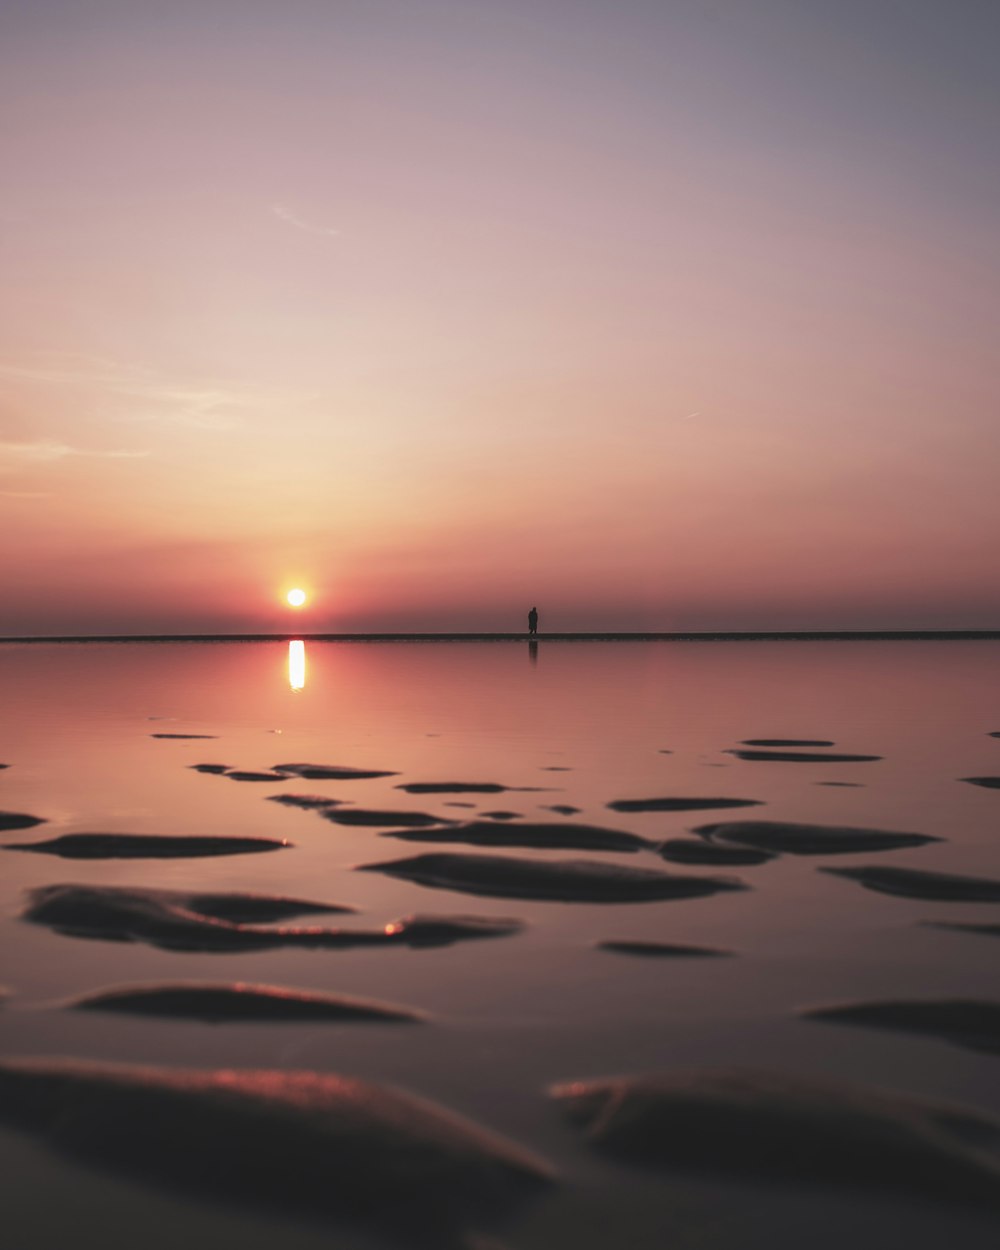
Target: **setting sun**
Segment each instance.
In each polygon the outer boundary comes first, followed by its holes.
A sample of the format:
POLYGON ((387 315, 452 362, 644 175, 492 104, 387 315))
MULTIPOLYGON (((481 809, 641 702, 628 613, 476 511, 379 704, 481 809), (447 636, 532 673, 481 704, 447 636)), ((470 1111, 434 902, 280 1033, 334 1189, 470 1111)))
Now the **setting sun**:
POLYGON ((286 598, 289 605, 296 607, 300 607, 305 604, 307 597, 305 592, 301 589, 292 589, 287 594, 286 598))

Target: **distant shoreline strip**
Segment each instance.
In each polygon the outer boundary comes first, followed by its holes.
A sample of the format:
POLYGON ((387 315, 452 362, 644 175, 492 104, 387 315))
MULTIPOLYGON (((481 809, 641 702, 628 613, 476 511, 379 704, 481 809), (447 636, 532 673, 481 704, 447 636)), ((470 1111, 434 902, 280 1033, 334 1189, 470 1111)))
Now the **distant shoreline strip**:
POLYGON ((201 634, 45 635, 0 637, 0 643, 176 643, 285 642, 297 639, 308 642, 393 643, 486 642, 704 642, 813 641, 945 641, 1000 640, 1000 630, 852 630, 848 631, 811 631, 597 632, 543 633, 533 636, 522 633, 293 633, 201 634))

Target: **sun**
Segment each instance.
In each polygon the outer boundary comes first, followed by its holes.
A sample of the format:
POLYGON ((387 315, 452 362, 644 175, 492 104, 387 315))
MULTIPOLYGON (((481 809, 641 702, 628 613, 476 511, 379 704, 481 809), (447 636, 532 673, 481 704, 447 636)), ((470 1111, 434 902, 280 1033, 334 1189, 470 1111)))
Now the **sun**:
POLYGON ((293 607, 301 607, 306 603, 307 597, 306 593, 301 589, 296 588, 288 591, 286 598, 289 605, 293 607))

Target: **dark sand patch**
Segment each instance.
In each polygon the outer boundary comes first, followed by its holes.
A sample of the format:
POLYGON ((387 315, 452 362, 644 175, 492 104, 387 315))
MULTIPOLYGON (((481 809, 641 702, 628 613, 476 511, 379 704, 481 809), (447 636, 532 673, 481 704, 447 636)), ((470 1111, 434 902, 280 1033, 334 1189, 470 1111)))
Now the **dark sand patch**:
POLYGON ((765 850, 736 846, 726 846, 691 838, 678 838, 663 842, 657 849, 662 858, 668 861, 683 864, 730 866, 743 865, 757 865, 774 859, 774 854, 765 850))
POLYGON ((823 867, 819 871, 859 882, 864 888, 881 893, 903 897, 937 901, 980 902, 1000 902, 1000 881, 985 878, 954 875, 902 868, 864 866, 847 868, 823 867))
POLYGON ((979 777, 972 777, 960 778, 961 781, 981 787, 992 789, 1000 789, 1000 777, 996 776, 981 776, 979 777))
POLYGON ((750 821, 734 821, 700 825, 693 831, 708 839, 747 846, 766 851, 804 855, 819 855, 890 850, 918 846, 943 840, 930 835, 845 826, 830 826, 790 822, 750 821))
POLYGON ((937 928, 950 931, 967 932, 994 937, 1000 937, 1000 924, 980 924, 965 922, 926 921, 921 922, 924 927, 937 928))
POLYGON ((339 780, 355 780, 380 778, 399 774, 390 770, 381 770, 361 769, 345 766, 302 763, 272 765, 274 771, 295 775, 303 779, 318 780, 322 779, 339 780))
POLYGON ((884 757, 876 755, 807 752, 803 751, 757 750, 734 749, 726 752, 744 761, 795 762, 810 763, 846 763, 878 761, 884 757))
POLYGON ((658 871, 589 860, 542 861, 494 856, 442 852, 359 866, 359 870, 382 873, 426 886, 488 896, 571 902, 634 902, 689 898, 748 888, 743 883, 731 878, 679 876, 658 871))
POLYGON ((215 739, 219 735, 209 734, 183 733, 159 732, 148 735, 152 738, 172 740, 202 740, 215 739))
POLYGON ((393 831, 380 835, 409 841, 570 850, 591 850, 632 852, 655 847, 655 843, 638 835, 584 824, 519 822, 513 825, 502 825, 485 821, 472 821, 438 829, 393 831))
POLYGON ((64 835, 44 842, 21 844, 5 844, 2 849, 13 849, 50 854, 75 859, 138 858, 180 858, 231 855, 272 851, 292 846, 285 840, 251 837, 133 835, 108 833, 81 833, 64 835))
POLYGON ((659 798, 618 800, 610 802, 606 805, 610 809, 623 812, 668 812, 734 808, 761 805, 763 801, 730 798, 665 797, 659 798))
POLYGON ((801 1013, 805 1018, 834 1023, 868 1026, 889 1030, 914 1033, 941 1039, 966 1048, 1000 1056, 1000 1003, 965 999, 944 1000, 867 1002, 806 1010, 801 1013))
POLYGON ((460 782, 417 782, 401 784, 394 787, 412 794, 425 794, 476 793, 493 794, 505 792, 517 788, 503 785, 498 783, 460 782))
POLYGON ((715 957, 731 956, 733 952, 728 950, 683 944, 674 944, 651 941, 607 940, 596 943, 598 949, 640 957, 660 958, 715 957))
POLYGON ((579 813, 582 809, 569 804, 556 804, 543 807, 543 810, 549 810, 564 815, 573 815, 579 813))
POLYGON ((996 738, 1000 738, 1000 731, 994 731, 990 732, 986 735, 996 738))
POLYGON ((670 755, 674 753, 671 749, 658 749, 657 753, 670 755))
POLYGON ((309 810, 316 810, 341 805, 344 801, 331 798, 322 795, 290 793, 281 793, 267 796, 268 801, 276 802, 288 806, 309 810))
POLYGON ((179 891, 155 891, 158 898, 174 902, 184 900, 185 905, 203 915, 233 923, 268 923, 308 914, 356 914, 356 908, 346 905, 305 900, 284 896, 243 892, 186 894, 179 891))
POLYGON ((124 887, 102 887, 66 884, 40 887, 28 892, 28 901, 21 917, 70 937, 119 941, 144 941, 164 949, 224 953, 295 947, 310 949, 348 949, 365 946, 444 946, 459 941, 511 935, 522 930, 522 922, 511 918, 409 915, 375 930, 349 930, 306 927, 266 929, 263 924, 310 912, 344 913, 354 909, 275 896, 244 894, 208 895, 124 887))
POLYGON ((231 765, 212 763, 201 763, 199 764, 188 765, 191 769, 200 773, 212 775, 221 775, 230 771, 231 765))
POLYGON ((326 809, 321 811, 322 817, 334 823, 353 826, 387 827, 397 825, 404 827, 422 827, 449 823, 440 817, 417 811, 390 811, 365 809, 350 807, 342 810, 326 809))
POLYGON ((471 809, 475 809, 477 805, 473 802, 455 801, 444 801, 441 806, 447 806, 452 808, 471 809))
POLYGON ((961 1107, 921 1101, 874 1089, 767 1072, 696 1069, 682 1072, 575 1082, 554 1087, 550 1092, 594 1148, 628 1163, 658 1168, 706 1171, 788 1185, 803 1183, 884 1191, 911 1198, 1000 1206, 1000 1122, 961 1107))
POLYGON ((483 817, 489 820, 498 822, 513 821, 520 819, 522 813, 504 810, 496 810, 492 811, 486 811, 482 813, 483 817))
POLYGON ((228 984, 198 984, 192 983, 129 986, 100 991, 74 999, 66 1005, 75 1010, 114 1012, 179 1019, 194 1019, 210 1023, 237 1022, 417 1022, 423 1018, 421 1013, 402 1007, 348 996, 265 985, 254 985, 237 982, 228 984))
POLYGON ((850 788, 864 788, 863 783, 859 783, 840 781, 827 780, 814 782, 813 784, 820 786, 850 788))
POLYGON ((563 772, 574 771, 573 767, 567 766, 540 766, 540 770, 545 771, 563 772))
POLYGON ((820 747, 831 747, 836 745, 834 741, 814 739, 785 739, 775 738, 756 739, 744 740, 742 745, 752 747, 777 748, 820 747))
POLYGON ((283 783, 289 780, 288 774, 270 771, 232 770, 225 773, 228 779, 245 782, 283 783))
POLYGON ((30 828, 46 822, 46 818, 40 818, 29 814, 5 811, 0 811, 0 831, 30 828))
POLYGON ((26 919, 81 936, 109 937, 127 940, 135 925, 142 925, 146 920, 177 916, 186 920, 213 920, 233 924, 274 922, 306 914, 354 914, 355 909, 347 906, 273 895, 241 892, 221 893, 203 893, 121 886, 54 884, 28 890, 29 904, 23 915, 26 919))
POLYGON ((350 912, 350 908, 276 896, 248 894, 189 894, 184 892, 123 887, 60 884, 32 889, 21 918, 72 937, 120 941, 143 941, 167 949, 198 951, 256 950, 297 944, 293 934, 310 930, 271 930, 254 926, 304 914, 321 912, 350 912))
POLYGON ((516 1144, 428 1100, 394 1089, 331 1073, 279 1070, 196 1070, 66 1060, 10 1059, 0 1062, 0 1121, 65 1155, 159 1186, 245 1207, 274 1210, 296 1217, 361 1223, 370 1231, 406 1245, 458 1250, 467 1232, 493 1222, 553 1179, 548 1164, 516 1144))

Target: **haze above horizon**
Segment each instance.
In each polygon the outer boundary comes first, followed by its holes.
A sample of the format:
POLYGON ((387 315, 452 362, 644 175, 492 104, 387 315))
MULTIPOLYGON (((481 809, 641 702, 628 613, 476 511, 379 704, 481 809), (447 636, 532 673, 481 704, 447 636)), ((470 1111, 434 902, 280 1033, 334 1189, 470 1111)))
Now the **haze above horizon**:
POLYGON ((0 12, 4 286, 0 294, 0 634, 517 632, 536 602, 543 632, 992 629, 1000 618, 997 381, 1000 83, 994 71, 1000 9, 985 0, 801 0, 619 0, 346 0, 181 0, 153 7, 114 0, 42 0, 0 12), (308 602, 293 613, 284 595, 301 586, 308 602))

